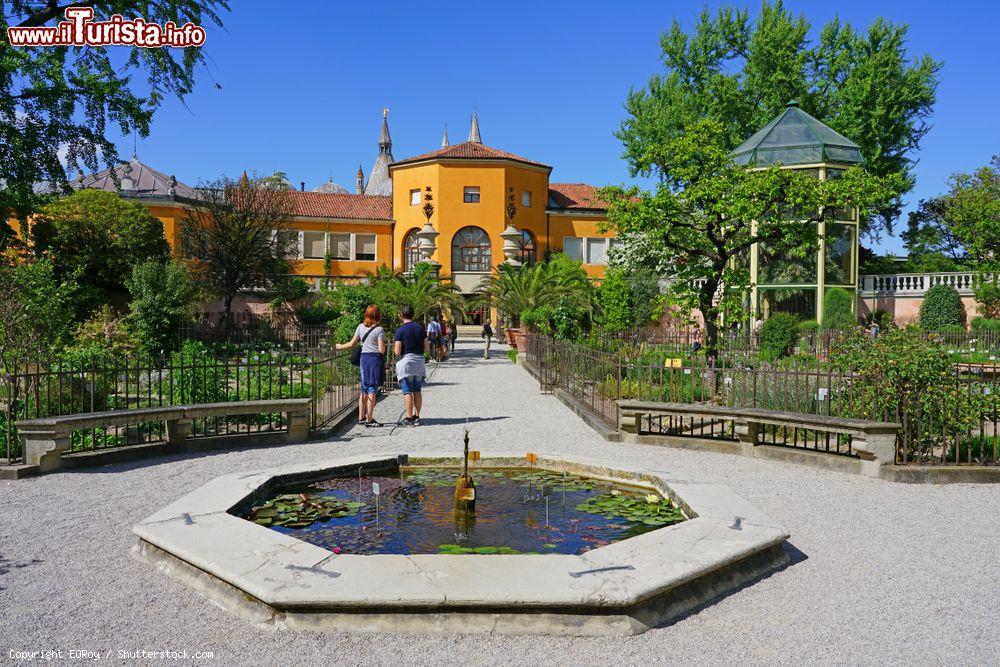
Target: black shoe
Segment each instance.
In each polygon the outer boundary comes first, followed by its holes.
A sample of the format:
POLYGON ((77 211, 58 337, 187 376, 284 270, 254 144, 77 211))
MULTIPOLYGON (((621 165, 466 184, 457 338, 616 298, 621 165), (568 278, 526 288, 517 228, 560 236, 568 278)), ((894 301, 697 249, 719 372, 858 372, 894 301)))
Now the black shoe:
POLYGON ((381 427, 384 425, 383 424, 375 420, 370 420, 372 421, 369 421, 365 424, 367 428, 376 428, 381 427))
POLYGON ((419 426, 421 425, 421 421, 419 417, 420 416, 416 416, 410 424, 413 426, 419 426))
POLYGON ((404 426, 410 426, 414 425, 415 417, 404 417, 399 423, 404 426))

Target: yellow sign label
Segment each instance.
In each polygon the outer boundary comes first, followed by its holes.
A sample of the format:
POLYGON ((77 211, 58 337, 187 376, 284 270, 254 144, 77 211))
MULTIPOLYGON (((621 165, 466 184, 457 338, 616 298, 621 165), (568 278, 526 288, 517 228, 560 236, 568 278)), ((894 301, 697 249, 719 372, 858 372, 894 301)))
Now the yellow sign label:
POLYGON ((475 488, 468 487, 456 491, 456 500, 471 501, 475 501, 476 498, 475 493, 475 488))
POLYGON ((470 450, 468 453, 468 461, 477 461, 481 459, 480 451, 476 450, 470 450))
POLYGON ((528 463, 533 465, 533 464, 537 463, 538 458, 537 454, 529 452, 525 456, 528 463))
POLYGON ((671 368, 680 368, 683 364, 683 360, 679 358, 668 358, 664 360, 664 367, 671 368))

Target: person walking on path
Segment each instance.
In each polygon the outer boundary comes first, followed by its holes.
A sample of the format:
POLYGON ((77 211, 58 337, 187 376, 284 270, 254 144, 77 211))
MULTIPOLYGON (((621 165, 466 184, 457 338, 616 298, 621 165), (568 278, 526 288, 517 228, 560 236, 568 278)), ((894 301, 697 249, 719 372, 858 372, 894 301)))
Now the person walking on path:
POLYGON ((450 351, 450 328, 447 320, 443 319, 440 321, 441 331, 439 339, 440 351, 439 356, 442 361, 448 358, 450 351))
POLYGON ((484 323, 481 334, 484 341, 484 359, 489 359, 489 356, 491 344, 491 340, 493 336, 493 331, 489 321, 487 319, 484 323))
POLYGON ((426 334, 429 340, 430 350, 430 357, 436 361, 439 361, 441 342, 441 327, 435 316, 430 322, 427 327, 426 334))
POLYGON ((449 325, 449 335, 451 352, 454 353, 458 335, 458 328, 457 321, 452 321, 449 325))
POLYGON ((406 416, 400 424, 408 426, 419 426, 422 403, 422 383, 426 375, 425 355, 429 350, 429 343, 424 327, 413 321, 414 311, 412 306, 405 305, 399 310, 403 323, 396 331, 394 338, 394 351, 397 358, 395 369, 403 396, 406 416))
POLYGON ((361 392, 359 400, 359 409, 358 424, 368 427, 378 427, 382 425, 374 419, 373 413, 379 391, 383 384, 386 346, 384 330, 381 325, 381 316, 377 305, 371 304, 365 310, 364 322, 358 325, 351 340, 347 343, 335 345, 338 350, 351 348, 360 341, 361 346, 360 361, 360 376, 361 392))

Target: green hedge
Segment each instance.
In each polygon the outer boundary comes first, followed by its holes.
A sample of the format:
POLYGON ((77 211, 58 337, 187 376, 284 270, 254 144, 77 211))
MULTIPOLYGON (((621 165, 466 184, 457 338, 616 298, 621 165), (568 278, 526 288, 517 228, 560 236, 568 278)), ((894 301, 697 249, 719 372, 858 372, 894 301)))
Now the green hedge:
POLYGON ((774 313, 765 322, 761 334, 760 348, 763 358, 770 360, 775 360, 789 355, 800 339, 799 326, 799 320, 792 315, 784 313, 774 313))
POLYGON ((964 306, 958 293, 953 287, 945 285, 935 285, 928 290, 919 311, 919 320, 921 328, 928 330, 939 330, 946 326, 965 325, 966 321, 966 314, 964 306))
POLYGON ((857 326, 857 318, 854 312, 854 303, 855 299, 852 293, 842 288, 832 288, 827 290, 824 299, 822 330, 847 331, 857 326))

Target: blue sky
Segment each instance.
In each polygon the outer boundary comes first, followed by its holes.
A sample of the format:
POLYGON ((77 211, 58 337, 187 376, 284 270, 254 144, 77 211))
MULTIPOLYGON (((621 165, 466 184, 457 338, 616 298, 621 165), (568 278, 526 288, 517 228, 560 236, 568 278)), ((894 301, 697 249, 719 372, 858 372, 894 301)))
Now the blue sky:
MULTIPOLYGON (((605 184, 631 181, 613 132, 623 117, 622 103, 630 86, 642 86, 660 68, 658 38, 675 17, 689 28, 705 4, 680 1, 608 2, 367 2, 230 0, 233 7, 222 30, 211 28, 204 48, 210 64, 184 106, 171 99, 156 116, 150 138, 139 140, 139 158, 189 184, 250 169, 263 173, 284 170, 295 184, 305 180, 308 190, 332 178, 352 190, 359 163, 367 173, 374 160, 382 108, 388 106, 396 159, 437 148, 445 122, 453 143, 466 139, 471 111, 478 110, 484 143, 554 165, 553 181, 605 184)), ((929 54, 944 63, 932 125, 917 156, 917 187, 908 197, 909 205, 941 191, 950 172, 975 169, 1000 150, 1000 69, 996 63, 995 33, 1000 21, 1000 2, 978 2, 826 0, 822 2, 787 2, 788 7, 807 16, 815 29, 836 15, 862 29, 879 15, 908 25, 911 55, 929 54)), ((883 238, 882 249, 900 251, 898 239, 883 238)), ((710 3, 709 9, 728 4, 759 9, 759 3, 710 3)), ((121 140, 122 154, 131 153, 131 139, 121 140)))

